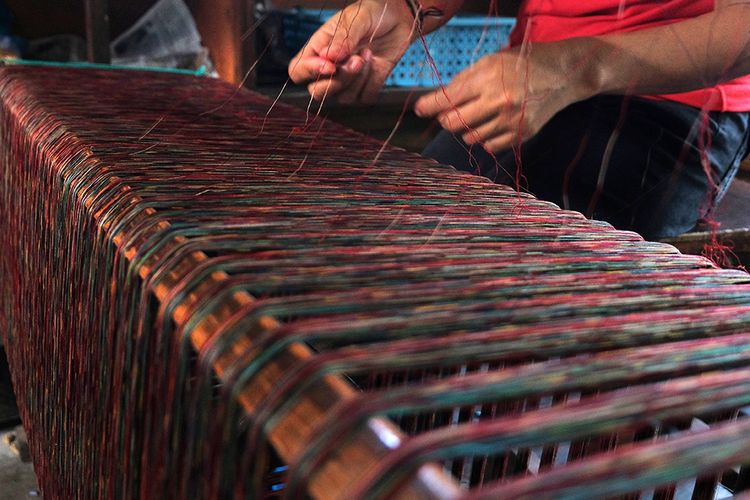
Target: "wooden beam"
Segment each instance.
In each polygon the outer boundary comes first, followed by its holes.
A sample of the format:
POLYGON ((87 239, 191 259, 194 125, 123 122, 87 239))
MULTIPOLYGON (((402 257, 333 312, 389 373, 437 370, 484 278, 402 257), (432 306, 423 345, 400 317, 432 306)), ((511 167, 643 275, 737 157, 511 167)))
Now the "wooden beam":
POLYGON ((247 85, 252 86, 252 78, 246 74, 251 64, 250 59, 253 52, 253 36, 246 36, 245 32, 252 23, 253 4, 251 0, 190 0, 189 5, 192 11, 204 45, 209 49, 210 56, 221 78, 231 83, 238 84, 244 80, 247 85))
POLYGON ((87 44, 88 58, 89 62, 106 64, 110 64, 110 22, 109 15, 108 0, 85 0, 85 12, 87 44))

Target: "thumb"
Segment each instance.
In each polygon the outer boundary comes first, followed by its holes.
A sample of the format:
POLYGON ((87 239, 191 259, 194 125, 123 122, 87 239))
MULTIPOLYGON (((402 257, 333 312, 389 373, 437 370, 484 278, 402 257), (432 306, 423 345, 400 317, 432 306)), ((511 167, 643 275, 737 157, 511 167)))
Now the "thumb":
POLYGON ((335 63, 340 63, 346 60, 351 56, 358 53, 361 48, 369 42, 371 24, 370 13, 355 3, 342 11, 340 15, 330 19, 328 29, 332 36, 327 48, 320 55, 335 63))

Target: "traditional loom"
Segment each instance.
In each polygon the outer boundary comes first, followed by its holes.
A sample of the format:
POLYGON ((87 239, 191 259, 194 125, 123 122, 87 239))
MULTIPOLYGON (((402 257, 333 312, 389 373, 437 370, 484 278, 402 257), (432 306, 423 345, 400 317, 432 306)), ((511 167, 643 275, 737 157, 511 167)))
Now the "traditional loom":
POLYGON ((2 333, 44 497, 49 498, 228 498, 299 497, 569 498, 623 496, 631 498, 712 497, 743 491, 750 478, 750 423, 744 408, 750 404, 750 277, 611 227, 393 148, 300 111, 215 81, 166 74, 7 67, 0 70, 1 123, 2 333))

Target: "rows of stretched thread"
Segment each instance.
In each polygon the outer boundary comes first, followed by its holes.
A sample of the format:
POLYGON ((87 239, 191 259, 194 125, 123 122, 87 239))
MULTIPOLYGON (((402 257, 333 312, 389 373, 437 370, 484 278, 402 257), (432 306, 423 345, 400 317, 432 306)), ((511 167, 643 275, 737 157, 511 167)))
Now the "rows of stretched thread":
MULTIPOLYGON (((38 360, 22 370, 32 378, 44 372, 63 407, 56 424, 36 427, 61 429, 44 442, 63 442, 81 455, 80 472, 100 488, 127 496, 179 480, 184 492, 198 482, 194 472, 205 451, 215 465, 209 488, 220 491, 236 473, 228 458, 263 449, 262 437, 322 374, 338 373, 357 380, 367 392, 343 408, 334 408, 324 430, 292 466, 288 488, 291 496, 332 453, 344 435, 353 435, 372 415, 452 414, 454 408, 495 407, 475 418, 441 419, 408 430, 418 436, 360 481, 358 492, 377 487, 385 494, 421 463, 562 443, 706 415, 731 415, 747 404, 741 375, 747 362, 748 280, 742 273, 712 269, 708 263, 543 203, 396 150, 381 150, 378 143, 279 106, 266 117, 269 101, 212 83, 161 76, 124 77, 101 73, 60 72, 53 81, 46 72, 6 70, 4 87, 18 96, 4 103, 6 180, 4 205, 15 207, 13 230, 25 235, 13 250, 29 256, 33 277, 11 268, 33 309, 28 331, 45 332, 16 353, 38 360), (243 446, 213 439, 236 425, 231 404, 189 384, 189 326, 214 313, 239 289, 258 300, 220 326, 202 361, 217 359, 266 315, 281 320, 277 329, 254 332, 257 345, 225 378, 224 393, 235 394, 290 344, 304 341, 321 354, 286 375, 245 431, 232 430, 247 441, 243 446), (200 250, 209 258, 184 276, 170 303, 154 304, 149 292, 185 254, 200 250), (229 279, 193 305, 188 326, 175 328, 167 313, 218 270, 229 279), (74 386, 99 393, 95 399, 114 411, 104 416, 85 409, 84 394, 69 394, 74 386), (164 255, 160 269, 143 278, 138 266, 154 254, 164 255), (388 374, 407 370, 434 374, 387 385, 388 374), (163 450, 186 432, 192 441, 182 450, 163 450), (570 427, 590 407, 598 408, 584 426, 570 427), (557 396, 552 408, 527 403, 547 396, 557 396), (96 340, 70 333, 74 331, 100 332, 96 340), (107 442, 91 441, 94 430, 103 431, 107 442), (227 417, 225 425, 208 421, 211 414, 227 417), (93 456, 94 445, 103 445, 105 459, 93 456), (504 435, 509 423, 517 424, 511 440, 504 435), (156 481, 142 475, 156 468, 156 481), (580 402, 563 396, 584 393, 580 402), (719 376, 695 375, 720 370, 719 376)), ((742 463, 742 421, 706 433, 715 446, 705 449, 702 433, 682 438, 702 453, 705 470, 689 470, 671 461, 682 441, 658 439, 587 459, 527 480, 491 484, 497 477, 479 478, 488 488, 569 488, 571 476, 581 483, 580 469, 622 465, 633 482, 599 481, 592 472, 589 487, 612 493, 638 490, 742 463), (635 481, 630 471, 650 457, 635 481)), ((49 394, 32 396, 25 412, 29 416, 49 394)), ((208 382, 210 369, 198 368, 198 376, 208 382)))

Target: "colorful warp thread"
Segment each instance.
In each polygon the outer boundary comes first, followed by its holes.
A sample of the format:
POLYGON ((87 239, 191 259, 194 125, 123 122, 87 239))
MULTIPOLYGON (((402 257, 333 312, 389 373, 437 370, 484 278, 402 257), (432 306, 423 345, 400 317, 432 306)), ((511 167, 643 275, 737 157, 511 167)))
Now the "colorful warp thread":
POLYGON ((750 276, 716 268, 708 261, 638 237, 396 149, 282 105, 214 81, 171 75, 67 69, 5 68, 0 71, 0 219, 2 223, 2 332, 44 496, 51 498, 251 498, 273 496, 333 498, 419 496, 498 498, 573 498, 644 494, 657 498, 714 498, 716 491, 742 491, 750 478, 744 465, 750 458, 750 311, 750 276))

